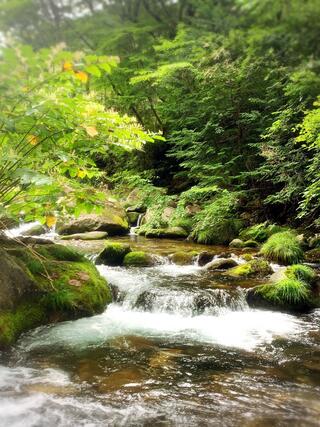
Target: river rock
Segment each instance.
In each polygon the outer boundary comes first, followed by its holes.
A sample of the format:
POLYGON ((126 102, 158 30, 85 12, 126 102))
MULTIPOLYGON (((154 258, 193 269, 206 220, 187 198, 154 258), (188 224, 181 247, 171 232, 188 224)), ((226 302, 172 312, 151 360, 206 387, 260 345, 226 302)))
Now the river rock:
POLYGON ((320 248, 315 248, 310 250, 306 252, 305 253, 305 260, 310 263, 320 263, 320 248))
POLYGON ((212 261, 215 255, 214 253, 206 252, 208 251, 203 251, 202 253, 201 251, 198 257, 198 264, 199 266, 203 266, 207 264, 212 261))
POLYGON ((181 252, 176 252, 170 255, 169 256, 170 262, 171 260, 174 264, 181 265, 188 265, 192 264, 195 260, 198 254, 198 253, 194 251, 190 252, 179 251, 181 252))
POLYGON ((61 240, 85 240, 83 241, 98 240, 105 239, 108 235, 108 233, 103 231, 94 231, 92 232, 82 233, 78 233, 69 235, 61 236, 61 240))
POLYGON ((147 253, 142 251, 134 251, 126 254, 123 261, 123 264, 128 267, 149 267, 155 265, 155 261, 154 257, 153 257, 147 253))
POLYGON ((263 277, 268 276, 273 273, 273 271, 269 263, 262 259, 254 259, 246 263, 239 265, 229 270, 225 273, 233 277, 245 278, 248 277, 263 277))
POLYGON ((176 209, 173 207, 168 206, 168 207, 165 208, 162 213, 161 218, 164 223, 168 223, 175 213, 176 209))
POLYGON ((40 325, 45 324, 51 321, 68 320, 102 312, 108 302, 111 302, 111 291, 105 280, 101 278, 94 265, 82 255, 70 248, 60 245, 53 244, 41 245, 22 245, 9 238, 6 242, 1 241, 0 258, 0 349, 14 343, 21 333, 40 325))
POLYGON ((145 236, 149 238, 170 238, 174 239, 178 238, 179 239, 188 237, 188 232, 181 227, 167 227, 169 228, 165 228, 150 230, 145 233, 145 236))
POLYGON ((205 268, 208 270, 226 270, 238 266, 237 262, 234 259, 230 258, 218 258, 220 259, 216 259, 205 265, 205 268))
POLYGON ((98 265, 103 264, 113 266, 121 266, 123 263, 126 255, 131 252, 130 245, 117 242, 107 242, 105 247, 100 253, 96 259, 96 264, 98 265))
POLYGON ((84 233, 94 231, 104 231, 111 235, 122 235, 128 233, 129 226, 125 210, 118 203, 109 201, 105 203, 105 208, 101 214, 83 214, 78 217, 62 223, 61 222, 57 224, 57 231, 59 234, 66 235, 84 233))
POLYGON ((235 248, 243 248, 243 244, 244 244, 243 240, 236 238, 237 239, 233 239, 229 244, 230 247, 235 248))
POLYGON ((46 227, 44 225, 40 224, 35 224, 33 227, 24 232, 23 233, 24 236, 38 236, 46 233, 47 231, 46 227))

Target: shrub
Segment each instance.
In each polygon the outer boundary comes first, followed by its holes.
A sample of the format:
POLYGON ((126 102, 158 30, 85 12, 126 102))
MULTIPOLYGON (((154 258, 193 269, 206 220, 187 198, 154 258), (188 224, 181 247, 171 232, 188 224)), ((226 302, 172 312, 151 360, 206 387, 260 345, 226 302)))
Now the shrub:
POLYGON ((262 247, 261 252, 267 259, 274 261, 278 263, 287 265, 299 263, 303 258, 303 252, 295 234, 289 231, 285 231, 287 232, 282 232, 272 235, 262 247))
POLYGON ((204 209, 195 216, 195 225, 191 235, 198 243, 221 244, 227 244, 237 235, 241 226, 241 221, 235 218, 235 214, 237 203, 237 197, 235 193, 231 193, 224 189, 220 194, 215 197, 213 201, 205 206, 204 209))
POLYGON ((274 224, 268 224, 268 222, 264 222, 264 223, 257 224, 245 229, 240 232, 239 237, 244 240, 252 240, 257 241, 261 243, 265 242, 270 236, 276 233, 282 232, 284 231, 288 231, 288 229, 284 227, 274 224))

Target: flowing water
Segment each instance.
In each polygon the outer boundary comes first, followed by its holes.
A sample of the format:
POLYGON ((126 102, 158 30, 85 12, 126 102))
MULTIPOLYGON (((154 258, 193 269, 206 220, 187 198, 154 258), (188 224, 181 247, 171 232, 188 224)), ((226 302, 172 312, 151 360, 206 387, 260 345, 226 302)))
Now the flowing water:
POLYGON ((320 426, 320 310, 300 317, 277 312, 248 309, 245 298, 245 289, 250 283, 232 281, 220 273, 213 273, 196 265, 180 266, 171 264, 165 256, 178 248, 192 249, 192 244, 153 240, 141 240, 134 243, 158 254, 160 264, 149 268, 130 268, 99 266, 100 272, 112 285, 114 300, 101 315, 39 328, 23 336, 11 351, 2 354, 0 370, 0 427, 19 426, 56 426, 265 426, 320 426))

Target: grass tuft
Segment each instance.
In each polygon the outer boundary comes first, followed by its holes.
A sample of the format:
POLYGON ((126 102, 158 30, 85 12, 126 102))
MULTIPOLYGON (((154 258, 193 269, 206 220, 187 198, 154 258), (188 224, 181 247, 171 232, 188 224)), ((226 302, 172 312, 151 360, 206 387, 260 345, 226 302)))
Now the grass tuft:
POLYGON ((267 259, 276 262, 280 264, 288 265, 295 264, 299 263, 303 258, 303 252, 295 234, 289 231, 273 234, 262 247, 261 252, 267 259))

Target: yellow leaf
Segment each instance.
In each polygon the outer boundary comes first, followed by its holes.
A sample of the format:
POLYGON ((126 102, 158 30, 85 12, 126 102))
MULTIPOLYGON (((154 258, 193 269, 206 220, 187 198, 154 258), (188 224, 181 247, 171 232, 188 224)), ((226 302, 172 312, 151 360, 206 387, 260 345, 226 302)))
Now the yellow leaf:
POLYGON ((86 176, 86 171, 82 170, 79 170, 77 174, 78 177, 82 179, 83 178, 86 176))
POLYGON ((29 144, 33 145, 37 145, 39 141, 38 137, 34 135, 30 134, 29 136, 28 134, 27 140, 29 144))
POLYGON ((98 131, 97 131, 96 127, 92 126, 83 126, 87 133, 90 137, 94 137, 98 135, 98 131))
POLYGON ((63 71, 72 71, 73 69, 73 64, 71 62, 67 61, 65 63, 64 61, 63 67, 63 71))
POLYGON ((56 224, 57 220, 57 218, 56 217, 52 215, 48 215, 47 217, 46 215, 46 223, 47 227, 51 228, 56 224))
POLYGON ((76 71, 75 74, 76 78, 80 80, 81 82, 86 83, 87 83, 88 79, 88 74, 82 71, 76 71))

